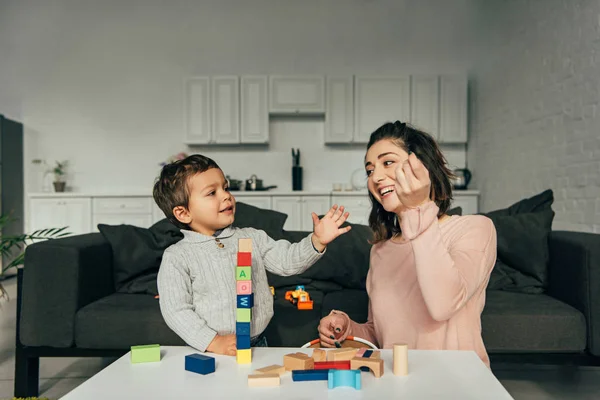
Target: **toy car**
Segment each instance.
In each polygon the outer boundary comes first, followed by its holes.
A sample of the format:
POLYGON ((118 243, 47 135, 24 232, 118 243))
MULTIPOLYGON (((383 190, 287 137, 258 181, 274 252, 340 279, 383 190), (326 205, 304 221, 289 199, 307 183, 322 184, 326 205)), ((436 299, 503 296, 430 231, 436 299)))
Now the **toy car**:
POLYGON ((305 290, 304 285, 298 285, 294 291, 287 291, 285 295, 285 299, 289 301, 293 304, 296 305, 299 310, 313 310, 313 302, 310 298, 309 294, 305 290))

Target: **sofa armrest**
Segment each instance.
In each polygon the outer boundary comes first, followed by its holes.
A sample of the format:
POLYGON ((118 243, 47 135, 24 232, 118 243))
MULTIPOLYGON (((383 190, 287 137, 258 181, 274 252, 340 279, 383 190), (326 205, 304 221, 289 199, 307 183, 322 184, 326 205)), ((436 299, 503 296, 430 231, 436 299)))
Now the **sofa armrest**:
POLYGON ((578 232, 554 231, 550 234, 549 241, 550 260, 549 267, 549 281, 548 294, 572 306, 584 314, 587 326, 587 346, 590 353, 600 357, 600 234, 578 232))
POLYGON ((111 246, 99 232, 44 241, 28 246, 25 253, 21 304, 19 340, 23 345, 32 346, 71 347, 74 342, 74 325, 76 312, 86 305, 115 291, 112 273, 112 255, 111 246))

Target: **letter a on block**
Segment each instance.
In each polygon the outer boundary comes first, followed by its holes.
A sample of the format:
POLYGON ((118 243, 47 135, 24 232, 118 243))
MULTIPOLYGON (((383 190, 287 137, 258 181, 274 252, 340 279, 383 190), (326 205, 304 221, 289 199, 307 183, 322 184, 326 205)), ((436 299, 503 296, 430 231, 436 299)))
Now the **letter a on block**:
POLYGON ((252 271, 252 267, 237 267, 236 270, 236 280, 241 281, 246 281, 251 280, 252 271))

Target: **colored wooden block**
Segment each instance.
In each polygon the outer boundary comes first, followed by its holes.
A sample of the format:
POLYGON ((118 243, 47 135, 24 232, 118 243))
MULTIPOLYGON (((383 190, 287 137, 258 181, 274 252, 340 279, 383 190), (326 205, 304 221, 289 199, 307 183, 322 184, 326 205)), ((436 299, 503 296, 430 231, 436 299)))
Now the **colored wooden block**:
POLYGON ((256 374, 252 375, 248 375, 248 387, 259 387, 280 386, 280 375, 276 374, 256 374))
POLYGON ((238 252, 246 252, 251 253, 252 251, 252 240, 253 239, 249 238, 238 239, 238 252))
POLYGON ((236 335, 250 335, 250 322, 236 322, 236 335))
POLYGON ((314 365, 314 369, 320 369, 318 370, 327 369, 336 369, 347 370, 351 369, 351 365, 350 361, 326 361, 322 362, 315 362, 314 365))
POLYGON ((374 350, 373 352, 372 350, 372 353, 369 358, 379 359, 381 358, 380 351, 378 351, 374 350))
POLYGON ((240 295, 244 295, 251 294, 252 292, 252 282, 253 281, 250 280, 246 281, 237 281, 237 294, 240 295))
POLYGON ((237 316, 236 321, 239 322, 251 322, 251 309, 237 309, 237 316))
POLYGON ((317 362, 321 362, 326 361, 327 357, 327 352, 324 350, 319 348, 315 348, 313 351, 312 358, 314 359, 315 363, 317 362))
POLYGON ((238 364, 248 364, 252 362, 252 350, 250 349, 242 349, 236 351, 236 359, 238 364))
POLYGON ((250 349, 251 347, 251 340, 249 335, 237 335, 236 338, 236 345, 237 349, 241 350, 242 349, 250 349))
POLYGON ((329 370, 328 379, 328 388, 331 389, 344 386, 352 387, 358 390, 362 389, 361 388, 361 380, 360 371, 356 370, 329 370))
POLYGON ((329 370, 326 369, 322 370, 292 370, 292 381, 316 381, 323 380, 328 381, 329 370))
POLYGON ((237 266, 240 267, 244 267, 251 266, 252 264, 252 253, 250 252, 238 252, 237 255, 237 266))
POLYGON ((305 370, 314 368, 314 360, 305 353, 291 353, 284 356, 284 366, 287 371, 296 370, 305 370))
POLYGON ((195 353, 196 354, 185 355, 185 370, 196 373, 206 375, 215 372, 215 359, 211 357, 195 353))
POLYGON ((160 344, 152 344, 150 345, 145 345, 131 346, 131 363, 159 362, 161 360, 160 351, 160 344))
POLYGON ((384 372, 384 364, 382 359, 378 359, 362 357, 355 357, 350 361, 352 370, 363 369, 360 367, 366 367, 373 372, 376 378, 380 378, 384 372))
POLYGON ((355 357, 356 354, 358 350, 357 348, 340 348, 342 349, 337 349, 328 351, 328 361, 348 361, 355 357))
POLYGON ((254 298, 253 294, 248 294, 250 295, 237 295, 237 308, 252 308, 254 304, 253 303, 254 298))
POLYGON ((368 350, 365 348, 360 348, 357 352, 355 356, 358 357, 363 357, 365 353, 368 350))
POLYGON ((254 373, 273 374, 283 375, 286 371, 284 366, 278 365, 271 365, 266 367, 265 367, 255 370, 254 373))
POLYGON ((252 267, 248 266, 245 266, 241 267, 237 267, 236 270, 236 280, 239 281, 250 281, 251 279, 252 271, 252 267))

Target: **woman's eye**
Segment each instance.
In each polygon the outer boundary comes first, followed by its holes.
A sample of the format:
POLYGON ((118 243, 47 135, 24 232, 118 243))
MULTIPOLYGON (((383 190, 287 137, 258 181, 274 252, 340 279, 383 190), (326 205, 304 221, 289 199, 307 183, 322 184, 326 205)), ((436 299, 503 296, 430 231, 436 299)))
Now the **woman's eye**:
POLYGON ((388 166, 394 163, 393 161, 387 160, 383 162, 384 167, 385 166, 388 166))
POLYGON ((366 170, 366 176, 368 177, 372 174, 373 170, 366 170))

